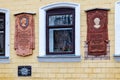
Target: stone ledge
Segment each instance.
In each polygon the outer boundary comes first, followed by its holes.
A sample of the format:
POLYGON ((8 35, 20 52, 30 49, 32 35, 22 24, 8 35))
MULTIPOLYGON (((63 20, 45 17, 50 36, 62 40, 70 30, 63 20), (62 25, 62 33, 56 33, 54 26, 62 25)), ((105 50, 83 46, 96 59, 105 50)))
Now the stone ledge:
POLYGON ((39 62, 80 62, 81 60, 81 56, 69 55, 49 55, 45 56, 39 56, 37 57, 39 62))
POLYGON ((116 55, 114 54, 113 56, 115 60, 115 61, 120 62, 120 55, 116 55))
POLYGON ((0 57, 0 63, 10 63, 10 61, 9 57, 1 56, 0 57))

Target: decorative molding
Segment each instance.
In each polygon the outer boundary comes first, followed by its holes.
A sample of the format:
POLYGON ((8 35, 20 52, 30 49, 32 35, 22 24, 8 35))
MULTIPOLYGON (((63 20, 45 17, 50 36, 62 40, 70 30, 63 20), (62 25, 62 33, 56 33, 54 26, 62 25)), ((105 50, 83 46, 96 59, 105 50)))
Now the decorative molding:
POLYGON ((36 13, 34 12, 22 12, 14 14, 14 16, 20 15, 21 14, 25 14, 36 15, 36 13))
POLYGON ((80 9, 80 4, 73 3, 67 2, 58 2, 60 3, 56 3, 50 4, 39 9, 44 9, 45 11, 55 8, 65 7, 68 8, 74 8, 78 6, 79 6, 80 9))
POLYGON ((91 8, 93 9, 88 9, 84 11, 86 12, 94 10, 102 10, 109 11, 111 9, 107 8, 91 8))
POLYGON ((39 46, 39 57, 46 56, 46 31, 45 33, 46 29, 45 31, 46 25, 46 11, 51 9, 65 7, 70 8, 74 8, 75 10, 75 56, 80 56, 80 5, 75 3, 68 3, 65 2, 61 3, 57 3, 48 5, 39 9, 39 23, 40 21, 39 28, 39 41, 40 39, 39 46))

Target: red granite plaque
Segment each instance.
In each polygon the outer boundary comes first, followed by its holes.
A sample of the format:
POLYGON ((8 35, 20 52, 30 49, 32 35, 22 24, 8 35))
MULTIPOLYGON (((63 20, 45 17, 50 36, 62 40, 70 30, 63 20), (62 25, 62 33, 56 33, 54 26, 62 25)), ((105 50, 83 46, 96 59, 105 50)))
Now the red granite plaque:
POLYGON ((15 26, 15 46, 16 54, 20 56, 27 56, 32 54, 32 51, 35 47, 35 41, 34 26, 34 19, 32 14, 26 13, 19 13, 21 14, 16 14, 15 17, 16 17, 15 26))
POLYGON ((87 37, 88 51, 88 55, 100 56, 101 55, 106 55, 108 39, 108 30, 107 26, 108 22, 108 11, 103 9, 93 9, 95 10, 91 10, 87 11, 87 37))

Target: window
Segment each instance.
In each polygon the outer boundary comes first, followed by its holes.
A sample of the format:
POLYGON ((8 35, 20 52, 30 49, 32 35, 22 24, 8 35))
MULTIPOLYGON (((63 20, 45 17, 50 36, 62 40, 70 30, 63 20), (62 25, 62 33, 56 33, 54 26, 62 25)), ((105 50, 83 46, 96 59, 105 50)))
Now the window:
POLYGON ((120 23, 119 25, 120 17, 120 13, 119 15, 120 11, 120 1, 119 1, 115 3, 115 52, 114 57, 116 61, 120 61, 120 23))
POLYGON ((80 8, 79 4, 71 3, 58 3, 54 4, 48 5, 47 6, 40 8, 39 13, 40 11, 40 18, 39 16, 40 21, 39 30, 39 53, 38 60, 40 61, 53 62, 57 62, 61 61, 65 62, 74 61, 80 61, 80 8))
POLYGON ((75 40, 74 31, 75 33, 74 28, 75 27, 74 23, 75 19, 74 21, 74 11, 75 13, 74 9, 70 8, 58 8, 56 9, 48 10, 46 16, 47 14, 46 21, 47 19, 46 24, 47 22, 46 27, 46 44, 47 42, 46 47, 46 54, 48 55, 52 54, 51 55, 57 54, 55 55, 60 54, 74 54, 74 40, 75 42, 74 38, 75 40))
POLYGON ((0 13, 0 56, 5 56, 5 13, 0 13))
POLYGON ((3 63, 8 63, 9 61, 9 10, 4 9, 0 9, 0 62, 3 63))

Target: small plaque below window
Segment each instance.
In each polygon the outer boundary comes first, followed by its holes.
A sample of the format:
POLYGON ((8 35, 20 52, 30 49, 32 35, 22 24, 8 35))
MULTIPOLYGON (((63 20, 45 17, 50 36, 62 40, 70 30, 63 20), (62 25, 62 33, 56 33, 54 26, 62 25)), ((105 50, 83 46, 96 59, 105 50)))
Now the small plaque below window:
POLYGON ((31 66, 18 66, 18 76, 31 76, 31 66))

